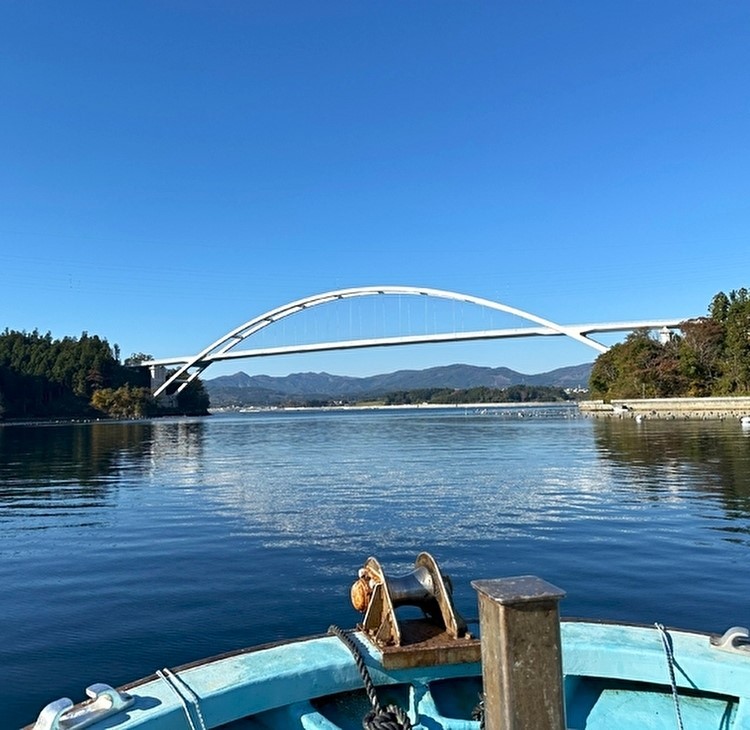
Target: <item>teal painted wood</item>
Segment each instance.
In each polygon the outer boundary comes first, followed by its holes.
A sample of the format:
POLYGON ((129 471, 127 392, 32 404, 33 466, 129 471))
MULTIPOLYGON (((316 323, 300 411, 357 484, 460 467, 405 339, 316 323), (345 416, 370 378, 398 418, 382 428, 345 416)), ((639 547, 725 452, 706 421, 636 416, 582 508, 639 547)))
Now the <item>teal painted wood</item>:
MULTIPOLYGON (((188 699, 185 705, 164 677, 149 677, 126 690, 136 699, 129 709, 89 727, 96 730, 184 730, 190 726, 185 713, 190 713, 194 728, 227 726, 227 730, 302 728, 321 730, 361 729, 362 718, 369 708, 362 682, 350 652, 337 638, 326 636, 220 657, 174 671, 197 698, 201 717, 188 699)), ((678 728, 667 659, 659 632, 653 627, 563 621, 561 628, 567 723, 570 730, 671 730, 678 728)), ((712 646, 707 635, 670 630, 680 708, 685 730, 750 730, 750 653, 741 650, 725 651, 712 646)), ((447 665, 389 672, 380 665, 378 652, 362 641, 362 649, 382 705, 394 701, 409 712, 416 730, 477 730, 479 724, 469 719, 481 691, 481 667, 477 664, 447 665)))
MULTIPOLYGON (((574 622, 563 622, 561 629, 563 645, 563 670, 566 677, 566 700, 568 727, 595 730, 607 728, 640 729, 678 728, 671 690, 668 663, 659 633, 652 627, 574 622)), ((750 726, 748 715, 750 687, 750 653, 741 650, 725 651, 712 646, 708 635, 671 630, 669 634, 673 648, 676 684, 680 692, 679 704, 684 727, 705 730, 747 730, 750 726)))

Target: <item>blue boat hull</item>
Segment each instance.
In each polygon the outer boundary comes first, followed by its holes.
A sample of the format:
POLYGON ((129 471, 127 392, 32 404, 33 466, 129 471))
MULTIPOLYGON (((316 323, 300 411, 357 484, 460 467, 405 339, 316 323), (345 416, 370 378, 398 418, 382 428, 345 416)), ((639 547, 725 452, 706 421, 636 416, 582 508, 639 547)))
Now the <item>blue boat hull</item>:
MULTIPOLYGON (((100 698, 81 708, 51 710, 37 722, 36 729, 64 730, 90 727, 94 730, 152 730, 284 728, 359 729, 369 705, 354 658, 344 644, 335 636, 324 636, 233 653, 155 675, 125 687, 117 696, 127 697, 128 706, 105 715, 109 698, 100 688, 100 698)), ((750 730, 750 654, 744 646, 718 648, 707 635, 668 629, 669 651, 665 650, 664 635, 655 627, 572 621, 561 622, 566 721, 569 730, 672 730, 679 727, 707 730, 750 730)), ((354 634, 382 704, 394 703, 406 710, 415 729, 477 730, 479 723, 471 719, 482 688, 482 673, 479 661, 402 669, 384 669, 381 653, 362 636, 354 634)))

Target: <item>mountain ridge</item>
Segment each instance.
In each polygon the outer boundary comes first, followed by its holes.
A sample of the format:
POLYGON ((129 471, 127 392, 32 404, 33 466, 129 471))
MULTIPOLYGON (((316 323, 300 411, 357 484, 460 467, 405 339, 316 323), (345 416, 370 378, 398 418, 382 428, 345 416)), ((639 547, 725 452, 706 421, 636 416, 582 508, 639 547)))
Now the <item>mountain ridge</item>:
POLYGON ((506 367, 493 368, 460 364, 441 366, 420 370, 401 370, 378 375, 361 377, 332 375, 325 372, 310 372, 296 373, 285 376, 251 375, 241 372, 204 381, 204 386, 209 395, 212 407, 251 406, 263 406, 278 405, 293 399, 314 400, 364 400, 378 397, 391 392, 431 388, 466 389, 476 387, 506 388, 515 385, 540 385, 574 389, 586 388, 593 363, 564 367, 537 374, 524 374, 506 367))

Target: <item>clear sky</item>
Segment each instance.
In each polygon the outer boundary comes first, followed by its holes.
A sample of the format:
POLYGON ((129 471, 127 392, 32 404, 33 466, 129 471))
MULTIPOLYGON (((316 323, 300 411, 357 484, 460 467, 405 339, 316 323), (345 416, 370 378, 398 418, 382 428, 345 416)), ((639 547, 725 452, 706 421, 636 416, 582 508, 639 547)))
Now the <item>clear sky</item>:
MULTIPOLYGON (((360 0, 323 1, 5 0, 0 5, 0 328, 78 336, 85 330, 118 344, 124 356, 141 351, 157 357, 191 354, 252 317, 290 301, 333 289, 388 284, 440 288, 492 299, 561 323, 702 316, 713 294, 750 285, 750 7, 747 2, 458 1, 360 0)), ((537 372, 593 360, 596 352, 562 337, 241 361, 208 369, 204 378, 238 370, 272 374, 307 371, 362 375, 461 362, 537 372)))

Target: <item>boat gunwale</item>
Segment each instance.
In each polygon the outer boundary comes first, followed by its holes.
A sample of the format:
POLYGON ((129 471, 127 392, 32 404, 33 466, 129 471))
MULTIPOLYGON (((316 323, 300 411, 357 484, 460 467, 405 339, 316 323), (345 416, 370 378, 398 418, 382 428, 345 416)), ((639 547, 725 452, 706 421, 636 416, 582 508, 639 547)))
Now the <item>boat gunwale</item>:
MULTIPOLYGON (((319 633, 236 649, 180 665, 172 669, 198 696, 209 727, 215 727, 282 706, 361 688, 362 682, 353 656, 336 636, 319 633), (288 702, 275 700, 291 680, 295 690, 288 702), (253 694, 260 686, 262 698, 253 694), (270 656, 258 658, 263 652, 271 652, 270 656)), ((561 621, 563 672, 566 678, 598 678, 648 683, 668 688, 667 660, 656 625, 565 617, 561 621)), ((677 687, 687 690, 696 690, 737 700, 747 712, 750 700, 743 701, 750 693, 750 651, 726 651, 710 645, 715 633, 666 628, 674 644, 681 671, 677 673, 677 687)), ((162 677, 155 673, 120 686, 118 690, 129 693, 140 688, 143 705, 130 708, 113 724, 114 717, 92 727, 113 728, 151 727, 152 719, 157 727, 171 727, 172 717, 184 717, 184 708, 162 677)), ((435 681, 460 677, 481 676, 481 664, 474 662, 386 670, 381 663, 382 654, 358 630, 354 632, 375 686, 405 683, 426 686, 435 681)), ((33 730, 32 723, 23 730, 33 730)))

